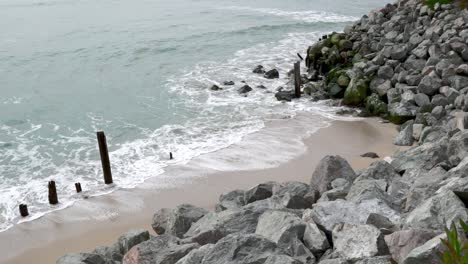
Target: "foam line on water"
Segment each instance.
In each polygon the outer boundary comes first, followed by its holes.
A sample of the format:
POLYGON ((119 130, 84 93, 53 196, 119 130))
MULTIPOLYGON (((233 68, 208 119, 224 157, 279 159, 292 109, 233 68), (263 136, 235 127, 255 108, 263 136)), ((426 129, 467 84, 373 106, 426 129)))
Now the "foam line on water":
POLYGON ((309 23, 322 22, 329 22, 333 23, 342 22, 350 22, 355 21, 360 18, 352 16, 338 14, 330 12, 310 10, 306 11, 287 11, 278 9, 270 8, 257 8, 246 6, 229 6, 229 7, 220 8, 222 9, 235 10, 252 12, 257 13, 288 18, 309 23))

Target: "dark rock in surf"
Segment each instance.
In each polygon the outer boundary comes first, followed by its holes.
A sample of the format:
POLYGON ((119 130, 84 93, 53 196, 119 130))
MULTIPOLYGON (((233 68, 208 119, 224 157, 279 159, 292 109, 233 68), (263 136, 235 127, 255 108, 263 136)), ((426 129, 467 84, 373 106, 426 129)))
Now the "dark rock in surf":
POLYGON ((238 92, 241 94, 245 94, 253 90, 249 85, 246 85, 242 86, 242 87, 238 89, 238 92))
POLYGON ((279 78, 279 72, 275 69, 273 69, 269 71, 264 74, 264 77, 268 79, 272 79, 279 78))
POLYGON ((285 91, 281 90, 276 93, 275 92, 275 97, 276 97, 278 101, 289 101, 287 102, 293 101, 291 100, 295 98, 295 95, 293 91, 285 91))
POLYGON ((210 89, 214 91, 218 91, 223 89, 222 88, 216 85, 213 85, 210 89))
POLYGON ((230 86, 235 85, 234 81, 226 81, 225 80, 224 85, 230 86))
POLYGON ((258 65, 253 71, 253 73, 262 74, 266 73, 265 72, 264 67, 262 65, 258 65))

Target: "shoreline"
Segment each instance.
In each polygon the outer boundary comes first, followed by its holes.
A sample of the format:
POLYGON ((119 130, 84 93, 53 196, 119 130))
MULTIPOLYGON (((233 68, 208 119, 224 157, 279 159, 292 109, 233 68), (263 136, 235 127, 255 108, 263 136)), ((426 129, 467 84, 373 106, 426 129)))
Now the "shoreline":
MULTIPOLYGON (((111 244, 119 235, 131 229, 143 228, 151 231, 151 219, 156 210, 163 207, 172 208, 182 203, 188 203, 208 209, 213 209, 219 195, 234 189, 245 189, 266 181, 297 181, 308 182, 315 166, 324 155, 337 154, 348 160, 355 170, 362 169, 378 159, 363 158, 358 155, 371 151, 378 153, 381 159, 394 153, 399 148, 393 145, 392 140, 398 132, 393 124, 382 124, 376 117, 353 121, 333 121, 328 127, 322 128, 301 140, 306 147, 302 154, 273 168, 237 171, 195 170, 193 166, 199 162, 206 162, 207 157, 220 154, 216 152, 204 155, 194 159, 186 165, 169 168, 165 174, 172 179, 177 178, 177 187, 166 189, 158 189, 153 180, 149 180, 134 189, 121 189, 110 194, 94 197, 80 201, 68 208, 50 213, 39 219, 17 225, 0 234, 0 250, 5 259, 0 261, 0 263, 30 263, 39 259, 44 263, 53 263, 59 257, 67 253, 90 251, 99 245, 111 244), (335 144, 329 144, 332 139, 335 144)), ((299 118, 305 118, 309 114, 302 114, 297 117, 272 125, 288 127, 299 118)), ((233 151, 230 147, 222 151, 233 151)))

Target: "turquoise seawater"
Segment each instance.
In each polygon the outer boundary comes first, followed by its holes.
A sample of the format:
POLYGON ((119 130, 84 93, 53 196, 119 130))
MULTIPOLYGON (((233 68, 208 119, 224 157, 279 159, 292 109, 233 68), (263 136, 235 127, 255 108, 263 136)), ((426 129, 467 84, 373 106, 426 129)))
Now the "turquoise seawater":
POLYGON ((27 203, 32 214, 36 217, 52 209, 47 203, 47 181, 54 179, 60 187, 61 208, 80 198, 74 194, 74 182, 81 182, 88 194, 100 194, 119 188, 132 187, 150 177, 157 177, 169 163, 185 163, 196 156, 223 148, 241 140, 243 136, 263 128, 267 117, 279 113, 286 116, 314 105, 305 99, 297 103, 284 104, 276 101, 272 93, 280 86, 290 86, 286 73, 297 59, 296 52, 304 55, 307 47, 325 33, 338 31, 372 9, 384 5, 384 0, 336 1, 320 0, 232 0, 0 0, 0 230, 4 230, 18 222, 18 203, 27 203), (108 138, 115 186, 103 186, 95 133, 98 129, 105 131, 108 138), (280 70, 281 79, 267 80, 251 72, 257 64, 280 70), (245 97, 235 91, 242 85, 243 80, 255 89, 245 97), (214 84, 222 85, 223 91, 212 91, 208 88, 214 84), (234 80, 235 86, 223 86, 223 81, 234 80), (175 160, 168 161, 168 151, 175 152, 175 160), (256 89, 261 83, 268 89, 256 89))

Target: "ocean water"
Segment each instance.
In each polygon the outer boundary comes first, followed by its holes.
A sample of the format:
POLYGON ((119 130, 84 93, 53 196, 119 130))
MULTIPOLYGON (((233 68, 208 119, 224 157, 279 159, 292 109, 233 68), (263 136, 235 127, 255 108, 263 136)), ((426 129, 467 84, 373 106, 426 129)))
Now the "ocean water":
POLYGON ((0 0, 0 230, 5 230, 18 222, 18 204, 27 202, 31 216, 25 220, 34 219, 49 211, 66 207, 83 196, 74 194, 74 183, 80 181, 87 195, 99 195, 120 188, 131 188, 151 177, 158 177, 167 165, 185 163, 202 154, 219 150, 241 141, 244 136, 262 129, 268 119, 291 117, 299 111, 310 111, 324 117, 316 121, 316 128, 329 122, 330 110, 326 105, 313 103, 306 99, 291 103, 280 103, 273 97, 276 88, 292 86, 286 74, 297 59, 296 52, 304 55, 307 47, 325 33, 338 31, 372 9, 383 5, 387 1, 379 0, 350 1, 346 0, 255 0, 22 0, 0 0), (115 184, 110 187, 103 184, 95 133, 98 129, 106 132, 115 184), (53 208, 47 204, 47 183, 50 179, 57 182, 61 204, 53 208), (268 80, 251 72, 257 64, 280 70, 280 79, 268 80), (245 97, 236 93, 243 80, 255 89, 245 97), (212 91, 208 88, 214 84, 224 87, 223 91, 212 91), (235 86, 222 86, 223 81, 235 81, 235 86), (169 151, 174 152, 175 160, 168 160, 169 151), (254 88, 262 83, 267 89, 254 88))

